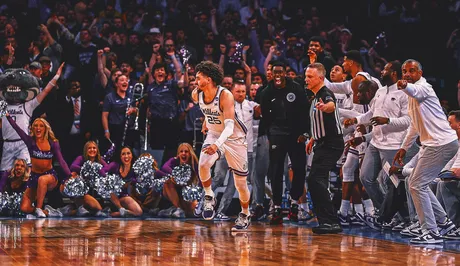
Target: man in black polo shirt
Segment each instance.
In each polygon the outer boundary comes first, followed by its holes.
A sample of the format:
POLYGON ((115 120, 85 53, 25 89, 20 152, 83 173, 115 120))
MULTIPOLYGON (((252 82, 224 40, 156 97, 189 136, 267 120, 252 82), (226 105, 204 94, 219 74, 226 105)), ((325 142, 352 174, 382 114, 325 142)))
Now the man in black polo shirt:
POLYGON ((306 170, 306 156, 305 149, 306 133, 309 127, 308 108, 308 102, 305 91, 300 85, 289 78, 286 78, 286 72, 285 65, 281 63, 274 63, 272 69, 273 75, 273 79, 264 90, 260 104, 269 142, 269 159, 270 163, 268 173, 271 183, 273 195, 274 210, 270 224, 281 224, 283 220, 281 210, 284 165, 286 154, 289 154, 291 160, 294 177, 293 177, 291 193, 292 201, 289 219, 296 222, 298 221, 298 201, 304 190, 306 170))
POLYGON ((314 233, 322 234, 327 233, 338 233, 342 231, 338 221, 337 214, 332 202, 328 189, 328 183, 329 171, 333 169, 341 155, 344 149, 343 134, 339 118, 339 114, 334 93, 324 86, 324 79, 326 72, 324 66, 320 63, 315 63, 308 66, 305 73, 305 79, 308 89, 312 91, 315 95, 311 104, 310 112, 311 124, 311 138, 306 149, 309 155, 313 148, 314 152, 310 173, 307 179, 308 186, 315 209, 318 220, 319 226, 312 229, 314 233))
POLYGON ((166 65, 162 63, 158 63, 153 66, 152 71, 155 81, 147 87, 148 99, 150 115, 150 146, 153 150, 164 151, 164 156, 161 151, 156 157, 161 163, 163 156, 166 160, 175 155, 179 139, 180 130, 178 116, 178 91, 180 88, 176 80, 167 80, 166 65))

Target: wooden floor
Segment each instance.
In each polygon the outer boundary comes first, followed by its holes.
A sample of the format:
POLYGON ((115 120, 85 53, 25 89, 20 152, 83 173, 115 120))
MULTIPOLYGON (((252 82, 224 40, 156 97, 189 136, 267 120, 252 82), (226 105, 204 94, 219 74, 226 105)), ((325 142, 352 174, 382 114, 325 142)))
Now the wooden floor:
POLYGON ((264 223, 254 223, 249 232, 232 235, 230 229, 233 223, 229 222, 208 222, 197 220, 123 220, 112 219, 100 220, 76 219, 46 219, 36 220, 6 219, 0 221, 0 265, 159 265, 344 265, 367 265, 371 264, 392 265, 460 265, 460 242, 437 247, 418 247, 396 242, 399 237, 372 231, 366 228, 347 230, 342 234, 322 236, 313 235, 310 228, 295 225, 271 226, 264 223))

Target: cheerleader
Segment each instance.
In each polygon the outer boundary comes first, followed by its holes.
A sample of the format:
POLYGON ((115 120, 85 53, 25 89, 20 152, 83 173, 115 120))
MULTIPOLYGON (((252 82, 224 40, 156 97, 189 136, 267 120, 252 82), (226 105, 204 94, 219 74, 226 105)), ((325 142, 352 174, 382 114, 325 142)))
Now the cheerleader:
POLYGON ((58 216, 62 217, 62 213, 52 209, 46 210, 42 210, 44 199, 48 191, 52 191, 58 185, 59 181, 57 174, 52 165, 53 158, 57 159, 64 173, 68 177, 72 176, 70 170, 62 155, 59 144, 48 122, 42 118, 35 119, 30 130, 30 136, 25 133, 7 113, 6 118, 13 128, 18 134, 27 147, 31 158, 32 167, 30 177, 27 182, 26 189, 21 204, 21 212, 28 214, 35 213, 37 218, 45 218, 48 216, 58 216), (34 208, 33 203, 36 199, 36 204, 34 208))
MULTIPOLYGON (((98 217, 106 217, 107 215, 102 212, 102 206, 89 192, 82 197, 76 198, 75 202, 78 207, 77 210, 72 210, 72 205, 68 205, 60 210, 64 215, 73 215, 75 214, 80 217, 87 216, 91 213, 93 213, 98 217)), ((100 163, 104 168, 108 164, 101 158, 100 151, 96 142, 92 141, 89 141, 85 143, 83 150, 83 155, 77 157, 73 162, 70 167, 70 171, 72 172, 72 176, 76 177, 80 172, 83 165, 86 161, 95 162, 100 163)), ((64 184, 62 184, 60 188, 61 194, 64 189, 64 184)))
POLYGON ((118 157, 116 157, 116 161, 109 164, 101 169, 101 173, 105 176, 107 173, 120 175, 125 182, 122 191, 119 196, 113 193, 111 195, 111 201, 116 207, 119 211, 111 213, 111 217, 124 217, 128 215, 135 216, 141 216, 143 212, 141 207, 130 195, 132 188, 133 183, 136 181, 135 175, 132 167, 135 160, 133 157, 133 152, 131 148, 126 146, 121 148, 120 153, 118 157))
POLYGON ((13 193, 23 193, 26 189, 27 182, 30 176, 30 170, 25 160, 23 159, 16 159, 13 164, 13 168, 9 171, 3 176, 0 182, 0 192, 6 192, 10 194, 13 193))
MULTIPOLYGON (((175 183, 174 179, 172 178, 165 182, 163 189, 163 195, 172 203, 174 207, 160 211, 159 216, 167 216, 175 218, 184 218, 186 215, 194 218, 193 212, 198 202, 196 201, 188 202, 183 199, 181 191, 183 187, 175 183)), ((192 176, 187 185, 199 185, 198 170, 198 159, 191 145, 187 143, 181 143, 178 148, 176 157, 169 159, 160 170, 156 172, 156 176, 159 178, 166 176, 172 173, 174 167, 183 164, 189 164, 192 169, 192 176)))

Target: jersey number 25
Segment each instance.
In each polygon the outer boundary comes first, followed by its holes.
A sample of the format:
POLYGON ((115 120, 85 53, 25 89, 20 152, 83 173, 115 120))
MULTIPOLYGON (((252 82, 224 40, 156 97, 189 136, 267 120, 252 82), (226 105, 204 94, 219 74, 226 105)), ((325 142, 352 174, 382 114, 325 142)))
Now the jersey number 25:
POLYGON ((220 124, 222 123, 218 117, 208 116, 207 120, 209 124, 220 124))

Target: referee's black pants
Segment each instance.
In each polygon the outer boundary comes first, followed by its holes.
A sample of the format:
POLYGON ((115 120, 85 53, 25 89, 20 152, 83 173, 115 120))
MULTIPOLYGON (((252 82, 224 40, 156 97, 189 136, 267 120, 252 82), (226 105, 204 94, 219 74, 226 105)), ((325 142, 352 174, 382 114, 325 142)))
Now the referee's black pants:
POLYGON ((306 172, 306 160, 305 143, 297 143, 298 136, 269 136, 269 162, 268 177, 271 181, 271 184, 273 196, 273 203, 277 206, 281 206, 282 198, 284 164, 286 155, 287 153, 290 157, 293 173, 293 177, 290 194, 293 200, 298 200, 303 193, 304 189, 306 172))
POLYGON ((308 190, 310 193, 314 208, 319 224, 338 224, 337 212, 332 202, 330 194, 328 189, 329 185, 329 171, 333 170, 337 163, 343 152, 344 145, 343 140, 339 141, 333 141, 332 143, 328 143, 328 141, 319 142, 315 143, 314 152, 310 173, 307 179, 308 185, 308 190))

